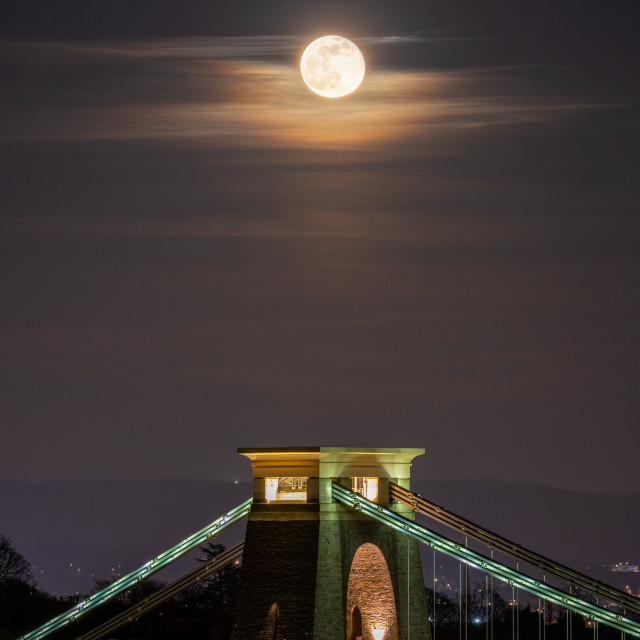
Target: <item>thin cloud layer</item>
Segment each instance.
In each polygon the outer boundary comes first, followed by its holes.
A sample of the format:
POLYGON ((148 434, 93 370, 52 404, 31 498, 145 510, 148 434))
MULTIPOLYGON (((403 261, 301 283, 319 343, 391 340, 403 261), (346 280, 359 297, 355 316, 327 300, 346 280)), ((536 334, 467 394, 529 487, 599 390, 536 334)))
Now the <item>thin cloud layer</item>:
MULTIPOLYGON (((611 107, 606 99, 559 93, 540 93, 534 69, 422 70, 370 66, 363 86, 352 96, 328 105, 305 89, 295 63, 302 41, 289 37, 244 37, 75 45, 55 43, 5 45, 5 55, 20 101, 15 91, 5 92, 0 140, 158 140, 191 139, 206 144, 248 147, 264 146, 338 148, 376 146, 427 139, 433 129, 511 125, 567 117, 584 110, 611 107), (37 99, 43 89, 49 91, 46 105, 37 99), (286 61, 266 62, 272 55, 285 56, 286 61)), ((373 48, 388 46, 387 39, 366 39, 373 48)), ((389 40, 411 44, 410 38, 389 40)))

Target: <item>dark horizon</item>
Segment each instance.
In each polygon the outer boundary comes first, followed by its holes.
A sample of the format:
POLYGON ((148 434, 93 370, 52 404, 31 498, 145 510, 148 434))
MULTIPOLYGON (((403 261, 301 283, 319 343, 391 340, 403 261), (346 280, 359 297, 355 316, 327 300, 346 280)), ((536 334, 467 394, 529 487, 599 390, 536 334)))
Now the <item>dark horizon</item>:
MULTIPOLYGON (((142 480, 133 482, 109 480, 42 484, 35 486, 16 481, 0 481, 0 509, 4 515, 3 533, 11 538, 15 548, 33 563, 41 587, 59 595, 87 592, 95 579, 109 579, 111 566, 123 575, 210 522, 251 495, 251 483, 183 480, 142 480)), ((412 488, 428 499, 525 547, 620 588, 625 576, 605 570, 601 565, 638 561, 634 524, 640 503, 640 494, 613 496, 564 491, 532 484, 491 481, 427 481, 413 479, 412 488)), ((236 525, 217 541, 230 546, 242 538, 243 525, 236 525)), ((168 574, 176 577, 187 571, 193 560, 188 558, 168 574)))

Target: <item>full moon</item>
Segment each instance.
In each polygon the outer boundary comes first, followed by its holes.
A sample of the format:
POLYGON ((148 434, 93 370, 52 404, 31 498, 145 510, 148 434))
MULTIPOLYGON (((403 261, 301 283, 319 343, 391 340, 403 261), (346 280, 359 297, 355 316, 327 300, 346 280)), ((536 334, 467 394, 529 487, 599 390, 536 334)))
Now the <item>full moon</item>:
POLYGON ((354 43, 343 37, 335 35, 327 35, 319 38, 310 43, 302 54, 300 68, 303 80, 310 89, 321 96, 331 98, 338 98, 351 93, 361 84, 365 73, 365 63, 362 53, 354 43))

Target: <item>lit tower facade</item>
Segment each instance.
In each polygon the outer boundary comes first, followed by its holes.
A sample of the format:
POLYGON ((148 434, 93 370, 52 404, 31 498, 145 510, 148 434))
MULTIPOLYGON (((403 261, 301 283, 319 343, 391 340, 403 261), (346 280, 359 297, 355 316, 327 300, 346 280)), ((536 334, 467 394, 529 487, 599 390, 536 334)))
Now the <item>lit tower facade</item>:
POLYGON ((389 482, 409 488, 411 463, 424 449, 384 448, 291 447, 287 448, 244 448, 237 451, 251 460, 253 473, 253 505, 248 519, 243 558, 234 613, 232 640, 430 640, 427 603, 417 541, 344 505, 333 502, 331 487, 333 481, 411 519, 413 514, 409 507, 389 501, 389 482))

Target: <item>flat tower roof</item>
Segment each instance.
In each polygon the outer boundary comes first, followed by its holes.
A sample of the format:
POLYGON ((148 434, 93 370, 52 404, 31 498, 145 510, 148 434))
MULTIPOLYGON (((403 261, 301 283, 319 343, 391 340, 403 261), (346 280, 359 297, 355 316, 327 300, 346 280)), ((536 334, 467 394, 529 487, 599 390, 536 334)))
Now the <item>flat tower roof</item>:
POLYGON ((274 447, 238 448, 238 453, 251 459, 254 477, 285 476, 353 477, 364 476, 400 478, 409 478, 412 459, 425 453, 425 448, 385 448, 363 447, 274 447))
POLYGON ((238 448, 237 453, 244 455, 250 454, 259 455, 286 454, 313 453, 370 454, 408 454, 421 455, 425 453, 425 448, 381 448, 359 447, 327 447, 311 446, 309 447, 299 446, 293 447, 268 447, 246 448, 238 448))

